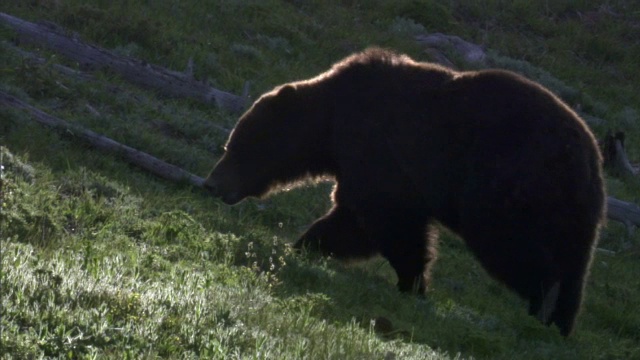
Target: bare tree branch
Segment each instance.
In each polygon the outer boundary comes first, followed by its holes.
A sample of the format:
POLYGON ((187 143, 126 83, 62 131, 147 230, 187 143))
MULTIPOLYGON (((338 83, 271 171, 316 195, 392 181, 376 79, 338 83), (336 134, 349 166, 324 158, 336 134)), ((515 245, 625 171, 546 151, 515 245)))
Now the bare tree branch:
POLYGON ((54 26, 31 23, 4 13, 0 12, 0 22, 14 29, 23 39, 37 44, 59 53, 80 64, 80 66, 95 69, 107 68, 118 74, 131 83, 148 88, 154 89, 167 96, 191 98, 209 104, 215 104, 220 108, 237 114, 243 112, 247 104, 247 98, 239 96, 213 88, 206 83, 194 80, 189 74, 170 70, 135 59, 120 56, 101 48, 84 43, 76 38, 72 38, 64 34, 54 26))

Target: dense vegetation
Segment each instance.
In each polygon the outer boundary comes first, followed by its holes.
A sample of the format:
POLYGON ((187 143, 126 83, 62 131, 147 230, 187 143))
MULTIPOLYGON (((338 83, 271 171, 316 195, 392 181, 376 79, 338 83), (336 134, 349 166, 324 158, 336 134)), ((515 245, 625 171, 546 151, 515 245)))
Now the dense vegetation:
MULTIPOLYGON (((328 209, 330 183, 280 193, 267 200, 250 200, 231 208, 186 185, 168 183, 87 146, 68 133, 56 133, 33 123, 25 112, 0 107, 0 222, 1 256, 0 359, 66 358, 363 359, 499 358, 508 359, 640 359, 640 241, 615 222, 604 228, 594 265, 576 335, 564 340, 555 328, 546 328, 527 315, 524 302, 488 277, 460 240, 444 231, 432 292, 424 300, 396 292, 393 272, 382 258, 348 266, 330 259, 292 254, 288 245, 311 221, 328 209)), ((379 0, 282 1, 278 0, 138 1, 4 0, 0 11, 32 21, 50 21, 86 40, 125 55, 181 71, 192 58, 195 77, 237 94, 249 79, 254 97, 278 84, 315 75, 349 53, 374 45, 393 48, 424 60, 430 60, 413 38, 417 33, 444 32, 486 46, 494 65, 520 71, 548 85, 587 117, 599 138, 610 130, 625 130, 630 158, 640 159, 640 63, 640 4, 630 0, 529 1, 379 0)), ((205 177, 219 155, 227 134, 220 127, 231 129, 237 117, 190 100, 168 99, 133 86, 109 72, 97 72, 91 80, 70 77, 55 71, 54 64, 78 66, 55 54, 18 41, 21 48, 45 56, 47 63, 36 65, 15 52, 16 34, 0 27, 0 89, 55 116, 96 131, 205 177)), ((640 201, 639 180, 607 177, 608 192, 624 200, 640 201)))

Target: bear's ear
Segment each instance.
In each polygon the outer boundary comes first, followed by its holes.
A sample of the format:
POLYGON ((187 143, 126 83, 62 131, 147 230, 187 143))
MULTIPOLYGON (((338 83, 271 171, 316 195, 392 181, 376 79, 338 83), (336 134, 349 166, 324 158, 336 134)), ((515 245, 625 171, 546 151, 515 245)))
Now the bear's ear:
POLYGON ((282 99, 290 99, 294 97, 296 92, 295 86, 288 84, 283 86, 277 91, 277 96, 282 99))

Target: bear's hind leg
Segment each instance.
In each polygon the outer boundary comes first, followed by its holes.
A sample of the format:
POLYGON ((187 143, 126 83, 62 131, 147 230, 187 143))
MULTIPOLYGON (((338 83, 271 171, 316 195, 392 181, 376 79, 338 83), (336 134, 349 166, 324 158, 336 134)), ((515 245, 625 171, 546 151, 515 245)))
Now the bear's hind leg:
POLYGON ((560 236, 556 238, 566 240, 563 242, 557 241, 557 243, 566 244, 569 238, 574 243, 560 249, 556 260, 559 264, 555 285, 549 290, 548 294, 544 299, 540 313, 544 314, 542 322, 548 325, 555 324, 559 329, 561 334, 566 337, 572 333, 575 326, 575 322, 581 308, 586 278, 588 274, 592 256, 592 244, 596 236, 594 230, 586 227, 580 230, 574 230, 571 235, 560 236))
POLYGON ((549 284, 545 285, 541 283, 539 292, 535 291, 529 298, 529 315, 536 317, 541 322, 546 325, 549 325, 551 321, 550 317, 555 310, 559 294, 560 282, 557 281, 549 286, 549 284))
MULTIPOLYGON (((529 301, 529 314, 536 317, 545 325, 557 324, 562 335, 567 336, 573 331, 574 323, 579 311, 582 300, 584 277, 588 267, 588 260, 580 261, 581 254, 570 253, 566 254, 559 253, 555 256, 543 246, 534 242, 525 236, 521 236, 518 249, 508 245, 514 242, 496 241, 489 255, 480 251, 476 253, 489 273, 503 282, 521 296, 529 301)), ((548 236, 546 239, 559 237, 548 236)), ((561 243, 559 240, 551 243, 561 243)))
POLYGON ((339 259, 362 259, 370 257, 376 254, 378 250, 374 242, 371 241, 359 222, 355 213, 347 208, 338 205, 327 214, 313 223, 311 227, 307 230, 295 244, 294 248, 299 250, 304 248, 313 251, 319 252, 324 255, 329 255, 334 256, 339 259))
POLYGON ((553 321, 553 316, 557 312, 564 283, 562 272, 564 257, 556 255, 556 251, 554 245, 563 242, 552 240, 560 237, 536 224, 529 226, 523 221, 520 230, 514 230, 504 225, 501 234, 498 230, 478 232, 464 234, 468 244, 489 274, 509 287, 524 299, 529 301, 528 314, 537 318, 545 325, 550 325, 553 321))
POLYGON ((562 335, 566 337, 572 333, 575 325, 575 321, 579 313, 583 297, 585 277, 588 271, 589 260, 586 260, 583 265, 578 266, 564 276, 560 284, 558 297, 555 308, 548 321, 549 324, 553 323, 557 325, 562 335))

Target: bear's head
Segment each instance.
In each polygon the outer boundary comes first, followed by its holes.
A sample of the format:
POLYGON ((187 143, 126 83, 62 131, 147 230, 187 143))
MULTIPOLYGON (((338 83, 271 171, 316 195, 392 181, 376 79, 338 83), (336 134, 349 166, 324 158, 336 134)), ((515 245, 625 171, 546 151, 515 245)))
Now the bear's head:
POLYGON ((260 97, 239 120, 226 143, 224 154, 205 181, 203 186, 213 195, 230 205, 235 204, 247 197, 262 197, 280 185, 290 184, 305 178, 309 175, 317 176, 327 172, 326 162, 330 161, 326 151, 330 127, 330 123, 326 117, 327 112, 315 90, 288 84, 280 87, 260 97))

